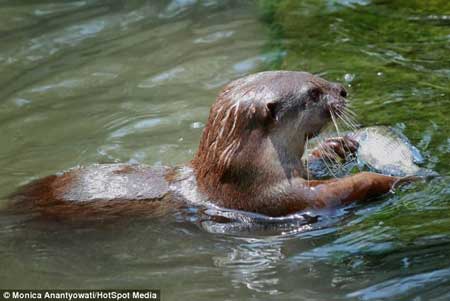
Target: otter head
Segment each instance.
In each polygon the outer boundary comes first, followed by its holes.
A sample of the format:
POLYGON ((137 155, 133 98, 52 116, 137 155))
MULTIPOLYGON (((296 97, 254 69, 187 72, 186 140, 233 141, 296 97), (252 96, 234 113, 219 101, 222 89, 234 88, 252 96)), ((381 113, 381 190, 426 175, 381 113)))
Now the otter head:
POLYGON ((346 90, 339 84, 332 83, 306 72, 272 71, 250 75, 232 82, 224 88, 211 108, 209 118, 203 133, 198 151, 192 163, 194 168, 199 186, 212 197, 221 199, 234 196, 232 191, 251 191, 255 185, 264 185, 276 182, 283 178, 303 175, 303 167, 301 160, 306 139, 315 136, 331 119, 332 114, 341 112, 345 105, 346 90))
POLYGON ((306 137, 311 138, 319 134, 320 131, 331 119, 332 114, 339 114, 345 108, 347 92, 341 84, 329 82, 321 78, 305 72, 288 72, 268 72, 260 74, 267 80, 254 82, 255 86, 261 84, 272 93, 267 93, 267 97, 262 96, 260 101, 272 118, 271 128, 273 132, 279 133, 282 132, 284 137, 297 137, 301 140, 306 137))

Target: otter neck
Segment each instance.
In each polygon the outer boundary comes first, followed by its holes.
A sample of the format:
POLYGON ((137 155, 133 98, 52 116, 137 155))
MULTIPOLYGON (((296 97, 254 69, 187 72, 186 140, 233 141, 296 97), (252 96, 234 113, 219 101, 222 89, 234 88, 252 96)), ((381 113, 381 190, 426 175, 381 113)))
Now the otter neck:
POLYGON ((294 177, 304 177, 305 173, 305 169, 301 159, 303 155, 305 146, 305 136, 300 134, 289 135, 276 133, 268 138, 273 147, 266 148, 269 153, 269 157, 267 161, 270 165, 267 171, 271 174, 272 178, 274 175, 274 171, 276 171, 276 176, 273 180, 277 182, 283 180, 288 180, 294 177))
POLYGON ((201 148, 192 162, 196 176, 197 182, 201 190, 213 199, 226 201, 236 199, 247 199, 255 196, 255 191, 262 192, 279 183, 298 177, 305 177, 305 170, 301 160, 304 149, 304 135, 283 135, 283 133, 274 133, 268 136, 262 134, 260 130, 240 141, 243 149, 231 155, 229 164, 224 165, 220 159, 214 159, 214 148, 201 148))

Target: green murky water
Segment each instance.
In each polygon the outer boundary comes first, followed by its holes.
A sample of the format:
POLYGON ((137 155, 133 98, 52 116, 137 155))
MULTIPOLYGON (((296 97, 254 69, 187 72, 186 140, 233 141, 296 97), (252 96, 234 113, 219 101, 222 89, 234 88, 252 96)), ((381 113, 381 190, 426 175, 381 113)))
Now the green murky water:
POLYGON ((367 0, 251 1, 178 0, 164 1, 11 1, 0 1, 0 195, 6 195, 29 180, 75 166, 101 162, 132 162, 173 165, 191 160, 212 101, 220 87, 232 79, 257 71, 272 69, 306 70, 347 84, 354 109, 363 125, 389 125, 401 130, 419 149, 425 157, 424 167, 437 171, 443 177, 413 185, 368 205, 359 205, 321 226, 281 235, 259 233, 223 235, 206 232, 193 214, 192 221, 176 214, 161 218, 94 225, 78 225, 30 220, 29 216, 17 216, 0 213, 0 288, 162 288, 163 300, 193 299, 316 300, 448 300, 450 296, 450 223, 449 139, 450 89, 450 6, 448 1, 371 1, 367 0))

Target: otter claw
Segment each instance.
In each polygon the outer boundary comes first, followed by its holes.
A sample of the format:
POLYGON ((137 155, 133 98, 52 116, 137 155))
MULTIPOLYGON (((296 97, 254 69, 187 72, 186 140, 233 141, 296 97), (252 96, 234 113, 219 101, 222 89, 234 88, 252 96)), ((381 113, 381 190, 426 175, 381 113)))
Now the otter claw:
POLYGON ((394 190, 403 185, 406 184, 414 182, 422 181, 426 179, 425 177, 413 175, 409 175, 411 176, 398 177, 397 179, 392 186, 392 190, 394 190))
POLYGON ((352 154, 356 152, 359 146, 358 142, 348 135, 341 137, 334 137, 326 139, 324 143, 322 143, 320 149, 313 151, 313 155, 317 157, 323 157, 325 156, 331 158, 337 159, 336 155, 341 158, 345 159, 348 154, 352 154))

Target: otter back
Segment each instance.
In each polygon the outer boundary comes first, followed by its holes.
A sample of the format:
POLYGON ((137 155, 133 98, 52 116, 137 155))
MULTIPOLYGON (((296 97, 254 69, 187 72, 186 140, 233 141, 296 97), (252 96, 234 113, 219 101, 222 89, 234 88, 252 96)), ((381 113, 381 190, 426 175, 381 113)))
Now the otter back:
POLYGON ((137 212, 146 212, 154 210, 155 205, 170 195, 168 182, 165 177, 171 169, 164 167, 151 167, 143 165, 113 164, 96 164, 85 167, 75 168, 60 174, 46 177, 32 182, 24 186, 12 197, 14 208, 30 208, 45 209, 45 213, 52 214, 54 210, 58 215, 62 213, 72 214, 90 212, 94 213, 110 211, 114 213, 133 210, 137 212), (114 210, 108 209, 114 205, 114 210))

